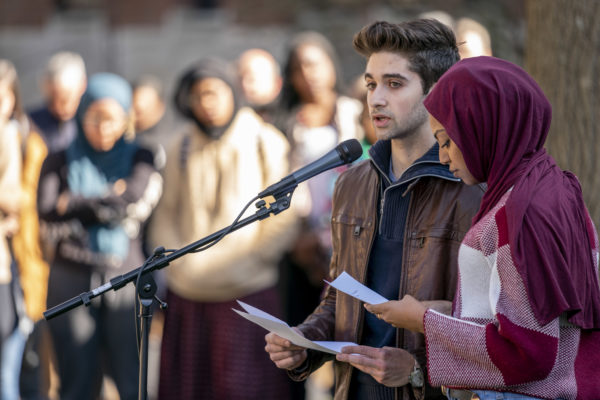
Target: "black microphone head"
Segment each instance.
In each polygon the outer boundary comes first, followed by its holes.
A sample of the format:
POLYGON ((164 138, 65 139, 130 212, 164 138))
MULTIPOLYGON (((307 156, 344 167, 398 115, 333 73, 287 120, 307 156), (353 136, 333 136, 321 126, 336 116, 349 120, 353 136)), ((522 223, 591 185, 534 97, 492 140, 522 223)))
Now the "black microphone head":
POLYGON ((340 143, 336 148, 337 151, 340 157, 344 162, 345 164, 353 162, 357 159, 362 155, 363 151, 362 147, 360 143, 357 139, 350 139, 340 143))

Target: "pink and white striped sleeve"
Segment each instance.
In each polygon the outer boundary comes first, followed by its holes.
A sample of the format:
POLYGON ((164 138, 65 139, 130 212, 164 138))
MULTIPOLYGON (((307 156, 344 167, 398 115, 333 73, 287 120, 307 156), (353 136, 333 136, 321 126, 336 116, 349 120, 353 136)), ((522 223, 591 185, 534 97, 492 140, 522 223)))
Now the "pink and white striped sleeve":
POLYGON ((426 311, 424 322, 430 384, 434 386, 444 385, 449 387, 498 388, 541 380, 549 376, 557 360, 560 331, 560 326, 558 318, 544 326, 540 326, 533 314, 524 284, 512 260, 507 233, 505 208, 501 207, 487 223, 474 226, 474 230, 463 243, 459 255, 460 276, 459 283, 459 308, 454 313, 461 318, 450 317, 431 310, 426 311), (472 278, 479 276, 479 280, 472 278))

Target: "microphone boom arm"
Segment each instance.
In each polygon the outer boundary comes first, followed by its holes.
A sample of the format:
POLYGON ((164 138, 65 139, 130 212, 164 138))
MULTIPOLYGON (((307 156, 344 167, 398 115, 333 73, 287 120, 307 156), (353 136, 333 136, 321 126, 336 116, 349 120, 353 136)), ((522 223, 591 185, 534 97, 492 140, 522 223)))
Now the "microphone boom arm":
POLYGON ((218 239, 223 235, 237 230, 256 221, 266 219, 272 215, 276 215, 290 207, 292 194, 297 184, 293 184, 290 190, 285 191, 281 191, 273 195, 276 200, 267 206, 266 200, 259 200, 254 204, 258 209, 253 215, 243 219, 234 224, 229 226, 173 252, 167 255, 160 253, 149 263, 134 269, 122 275, 113 278, 108 282, 90 291, 85 292, 47 310, 43 312, 44 318, 48 320, 71 310, 81 305, 88 306, 92 299, 105 293, 112 289, 116 291, 125 286, 127 283, 135 281, 140 273, 145 274, 168 266, 170 262, 213 242, 218 239))
POLYGON ((359 158, 362 153, 362 147, 356 139, 349 139, 339 144, 332 150, 319 159, 307 165, 272 185, 258 194, 255 199, 260 199, 255 204, 258 209, 254 215, 241 220, 208 236, 164 256, 164 248, 162 252, 156 251, 152 259, 141 266, 123 275, 117 276, 106 283, 88 292, 83 293, 68 300, 43 312, 44 317, 48 320, 84 304, 89 305, 92 299, 112 289, 117 290, 137 279, 138 275, 145 274, 166 267, 170 262, 217 240, 229 233, 258 220, 268 218, 271 214, 275 215, 290 207, 291 197, 298 184, 324 171, 341 165, 350 163, 359 158), (261 199, 268 196, 273 196, 276 200, 266 208, 266 201, 261 199))

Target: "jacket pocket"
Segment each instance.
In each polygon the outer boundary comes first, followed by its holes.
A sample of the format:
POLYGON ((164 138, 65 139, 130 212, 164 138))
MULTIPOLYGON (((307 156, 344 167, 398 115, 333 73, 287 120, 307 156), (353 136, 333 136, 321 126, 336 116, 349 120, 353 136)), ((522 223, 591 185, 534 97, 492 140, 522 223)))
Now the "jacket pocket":
POLYGON ((341 269, 345 270, 357 279, 362 279, 367 261, 370 245, 373 235, 373 221, 360 217, 353 216, 348 214, 337 214, 332 217, 332 236, 334 252, 338 250, 337 259, 337 265, 340 269, 337 273, 341 272, 341 269))
POLYGON ((364 229, 371 227, 373 223, 370 221, 367 222, 364 218, 358 217, 353 216, 345 214, 339 214, 332 217, 332 224, 334 227, 337 225, 346 232, 349 228, 351 234, 354 236, 360 236, 364 229))
POLYGON ((414 243, 419 247, 424 247, 428 239, 449 240, 457 242, 461 242, 467 232, 462 232, 455 229, 447 228, 433 228, 426 230, 414 231, 410 233, 410 240, 414 243))

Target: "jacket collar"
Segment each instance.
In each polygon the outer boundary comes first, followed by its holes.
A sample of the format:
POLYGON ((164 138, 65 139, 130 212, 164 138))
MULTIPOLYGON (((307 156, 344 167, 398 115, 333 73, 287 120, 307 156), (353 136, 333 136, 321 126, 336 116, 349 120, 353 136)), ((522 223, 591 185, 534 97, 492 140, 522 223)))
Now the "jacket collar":
POLYGON ((402 175, 399 180, 395 182, 391 182, 388 175, 391 153, 391 144, 390 140, 379 140, 370 148, 369 153, 371 162, 382 177, 390 185, 398 185, 410 182, 423 177, 428 176, 457 182, 461 180, 455 177, 449 170, 448 167, 440 163, 438 155, 439 148, 437 142, 421 157, 414 162, 402 175))

